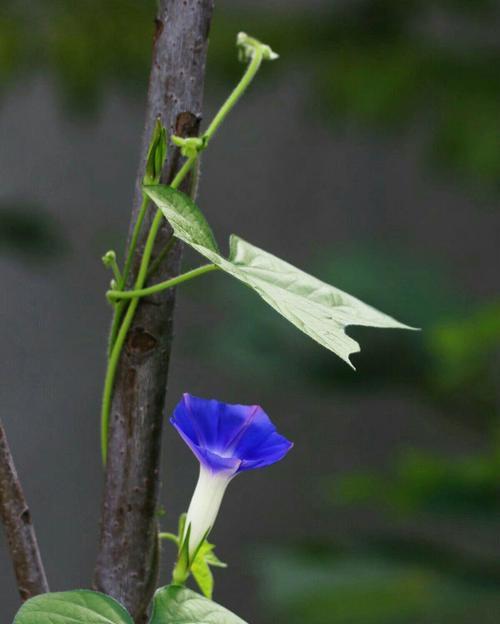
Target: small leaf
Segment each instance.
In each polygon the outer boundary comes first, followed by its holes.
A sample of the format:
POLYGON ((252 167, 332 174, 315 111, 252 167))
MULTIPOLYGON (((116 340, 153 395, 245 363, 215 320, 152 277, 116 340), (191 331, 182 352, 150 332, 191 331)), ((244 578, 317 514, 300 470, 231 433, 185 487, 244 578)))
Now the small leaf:
POLYGON ((167 146, 166 129, 158 117, 154 126, 146 158, 144 181, 145 184, 157 184, 160 180, 167 153, 167 146))
POLYGON ((173 228, 175 236, 196 249, 200 247, 205 248, 214 252, 219 252, 211 229, 203 215, 196 205, 188 196, 165 185, 143 186, 144 192, 157 204, 173 228))
POLYGON ((178 586, 167 586, 157 591, 154 597, 152 618, 149 624, 246 624, 243 620, 228 610, 214 602, 188 589, 178 586))
POLYGON ((213 575, 209 566, 224 568, 228 565, 219 560, 213 551, 215 547, 214 545, 205 540, 200 547, 191 566, 191 572, 198 586, 204 595, 208 598, 212 598, 213 593, 214 581, 213 575))
POLYGON ((199 588, 205 597, 211 599, 213 595, 214 581, 214 577, 206 560, 205 557, 198 555, 193 563, 191 567, 191 572, 199 588))
POLYGON ((65 592, 44 594, 28 600, 21 608, 15 617, 13 624, 66 624, 70 623, 75 624, 133 624, 133 620, 124 607, 110 597, 100 593, 86 590, 77 590, 65 592))
POLYGON ((345 328, 350 325, 367 326, 382 328, 412 329, 348 294, 309 275, 290 264, 234 235, 230 239, 230 255, 228 259, 223 258, 217 250, 213 235, 202 213, 187 196, 166 186, 144 187, 144 190, 155 202, 172 225, 175 235, 229 274, 252 288, 267 303, 299 329, 352 366, 348 356, 360 350, 359 344, 345 333, 345 328))

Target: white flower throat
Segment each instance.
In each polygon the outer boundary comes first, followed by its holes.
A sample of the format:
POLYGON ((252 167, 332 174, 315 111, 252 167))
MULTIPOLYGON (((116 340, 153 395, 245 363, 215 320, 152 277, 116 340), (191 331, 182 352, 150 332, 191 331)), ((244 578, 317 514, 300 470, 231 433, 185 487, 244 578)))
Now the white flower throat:
POLYGON ((214 525, 224 494, 229 483, 235 475, 235 471, 228 471, 212 472, 201 464, 198 481, 191 500, 187 514, 184 535, 185 538, 189 526, 190 528, 189 551, 190 558, 195 553, 200 543, 214 525))

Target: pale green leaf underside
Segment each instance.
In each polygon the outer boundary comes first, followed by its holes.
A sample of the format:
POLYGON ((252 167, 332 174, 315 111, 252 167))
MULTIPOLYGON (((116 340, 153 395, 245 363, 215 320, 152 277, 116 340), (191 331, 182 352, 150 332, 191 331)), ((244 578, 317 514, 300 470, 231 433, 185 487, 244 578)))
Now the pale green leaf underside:
POLYGON ((230 254, 228 259, 221 256, 217 249, 213 235, 202 213, 187 196, 165 185, 145 187, 145 192, 159 207, 174 229, 174 234, 223 270, 253 289, 273 308, 298 328, 320 344, 334 352, 351 366, 349 356, 360 350, 359 344, 344 332, 348 325, 367 326, 385 328, 413 329, 342 291, 313 277, 271 254, 254 246, 235 235, 230 237, 230 254))
POLYGON ((34 597, 24 604, 15 617, 13 624, 133 624, 133 620, 126 610, 115 600, 103 594, 86 590, 71 591, 56 593, 50 593, 34 597))
POLYGON ((176 586, 168 586, 157 591, 154 598, 152 618, 149 624, 246 624, 243 620, 228 610, 214 602, 188 589, 176 586))

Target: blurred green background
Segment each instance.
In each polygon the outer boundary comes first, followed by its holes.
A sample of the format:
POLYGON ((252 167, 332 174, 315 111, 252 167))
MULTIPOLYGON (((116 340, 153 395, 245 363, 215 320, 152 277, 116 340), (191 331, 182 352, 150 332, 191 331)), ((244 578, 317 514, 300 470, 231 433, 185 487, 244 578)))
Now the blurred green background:
MULTIPOLYGON (((353 328, 350 332, 363 344, 354 373, 331 354, 295 331, 245 289, 215 274, 179 291, 176 339, 166 414, 184 390, 233 402, 260 402, 296 446, 285 462, 232 484, 213 537, 230 568, 217 574, 215 597, 251 622, 299 624, 496 624, 500 616, 500 305, 498 269, 500 258, 500 4, 493 0, 284 0, 264 1, 219 0, 210 40, 205 119, 209 119, 241 72, 234 49, 235 34, 242 29, 271 44, 282 57, 266 67, 204 156, 200 203, 221 241, 232 231, 424 331, 412 334, 353 328)), ((0 310, 2 341, 2 411, 31 504, 54 590, 88 585, 95 555, 101 481, 98 447, 98 415, 109 312, 103 295, 108 279, 99 258, 110 246, 121 250, 127 229, 148 77, 154 2, 125 0, 3 0, 0 14, 0 260, 4 293, 0 310)), ((195 462, 168 427, 164 453, 163 526, 171 530, 189 501, 196 474, 195 462)), ((4 543, 0 541, 0 603, 9 620, 17 607, 17 596, 4 543)), ((162 581, 167 582, 172 554, 166 545, 162 581)), ((187 252, 186 268, 199 261, 187 252)))

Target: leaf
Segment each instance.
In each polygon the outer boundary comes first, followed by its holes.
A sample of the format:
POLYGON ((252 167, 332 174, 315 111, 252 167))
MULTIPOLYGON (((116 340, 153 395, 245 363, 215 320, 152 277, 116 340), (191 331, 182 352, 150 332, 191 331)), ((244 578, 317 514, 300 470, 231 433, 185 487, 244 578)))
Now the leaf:
POLYGON ((199 251, 198 247, 218 253, 218 247, 210 227, 204 216, 193 201, 182 193, 165 185, 152 185, 143 187, 144 192, 155 202, 162 211, 172 227, 176 236, 199 251))
POLYGON ((213 597, 214 579, 208 563, 204 557, 198 554, 191 567, 191 572, 199 588, 205 597, 210 599, 213 597))
POLYGON ((66 624, 70 623, 75 624, 134 624, 132 619, 124 607, 110 597, 100 593, 87 590, 77 590, 65 592, 43 594, 27 601, 21 608, 15 617, 13 624, 66 624))
POLYGON ((188 589, 178 586, 168 586, 156 591, 153 602, 153 611, 150 624, 246 624, 243 620, 225 608, 210 600, 188 589))
POLYGON ((191 571, 196 582, 201 591, 206 597, 211 599, 213 594, 214 578, 209 566, 224 568, 228 565, 219 560, 213 551, 215 547, 214 545, 205 540, 201 546, 191 566, 191 571))
POLYGON ((163 185, 144 187, 149 197, 157 204, 174 229, 174 234, 223 270, 253 289, 267 303, 299 329, 352 366, 348 356, 360 350, 359 344, 345 333, 345 328, 350 325, 390 328, 413 329, 380 312, 350 295, 309 275, 286 262, 234 235, 230 236, 230 254, 227 260, 217 252, 213 235, 203 215, 191 199, 181 193, 163 185))

